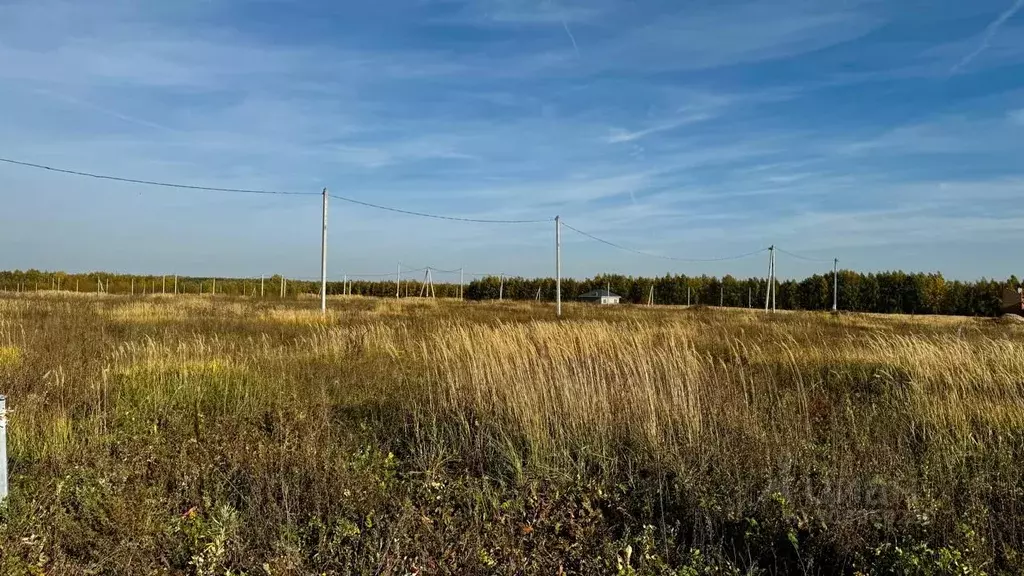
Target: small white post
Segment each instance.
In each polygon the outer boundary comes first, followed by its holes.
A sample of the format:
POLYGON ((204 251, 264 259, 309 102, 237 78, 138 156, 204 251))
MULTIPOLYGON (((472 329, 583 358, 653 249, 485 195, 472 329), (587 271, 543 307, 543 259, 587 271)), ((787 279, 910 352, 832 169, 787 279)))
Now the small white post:
POLYGON ((322 221, 322 233, 321 290, 321 313, 326 315, 327 307, 327 242, 328 220, 328 191, 326 187, 322 191, 323 196, 322 221))
POLYGON ((560 318, 562 314, 561 297, 561 236, 560 232, 561 228, 560 220, 560 216, 556 216, 555 220, 556 228, 556 316, 560 318))
POLYGON ((0 395, 0 504, 8 497, 8 481, 7 458, 7 418, 6 395, 0 395))

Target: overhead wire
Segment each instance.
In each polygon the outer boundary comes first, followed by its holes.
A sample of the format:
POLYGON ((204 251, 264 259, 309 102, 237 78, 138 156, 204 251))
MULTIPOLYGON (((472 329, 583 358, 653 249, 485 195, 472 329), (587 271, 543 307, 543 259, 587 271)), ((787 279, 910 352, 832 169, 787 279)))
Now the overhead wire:
POLYGON ((776 246, 775 249, 781 253, 797 259, 812 262, 829 263, 833 262, 833 259, 826 259, 816 258, 805 256, 785 250, 776 246))
MULTIPOLYGON (((303 196, 320 196, 321 192, 309 192, 219 187, 183 184, 163 181, 131 178, 63 168, 1 157, 0 162, 18 166, 65 174, 102 180, 187 190, 248 194, 303 196)), ((536 219, 498 219, 474 218, 442 215, 396 208, 329 193, 328 197, 349 203, 375 209, 408 215, 450 221, 495 224, 528 224, 552 221, 552 218, 536 219)))
POLYGON ((318 195, 322 193, 314 192, 284 191, 256 189, 230 188, 190 185, 115 176, 60 168, 5 158, 0 157, 0 162, 18 166, 27 167, 65 174, 103 180, 171 188, 201 191, 207 191, 246 194, 306 196, 311 195, 318 195))
POLYGON ((329 197, 353 204, 396 213, 408 215, 442 220, 475 223, 502 224, 532 224, 552 221, 554 218, 534 219, 491 219, 460 217, 434 214, 395 208, 381 205, 333 194, 328 194, 329 197))
POLYGON ((652 253, 634 249, 612 242, 574 227, 566 223, 562 219, 561 224, 567 228, 579 234, 588 238, 615 248, 624 251, 639 255, 673 261, 694 263, 697 262, 715 262, 735 260, 746 258, 769 251, 767 247, 747 253, 731 256, 701 259, 693 258, 682 258, 652 253))
MULTIPOLYGON (((1 157, 0 162, 17 166, 94 179, 185 190, 264 195, 311 196, 320 196, 322 192, 310 192, 247 188, 237 188, 193 185, 162 181, 131 178, 69 169, 1 157)), ((452 216, 402 209, 364 201, 336 194, 328 193, 328 197, 352 204, 389 212, 419 217, 448 221, 491 224, 535 224, 553 221, 553 218, 526 219, 495 219, 452 216)), ((730 256, 711 258, 684 258, 664 255, 635 249, 610 241, 572 226, 562 220, 563 226, 587 238, 620 250, 638 255, 672 261, 693 263, 726 261, 744 259, 768 251, 769 247, 746 253, 730 256)), ((830 262, 831 260, 808 257, 776 247, 779 252, 798 259, 813 262, 830 262)), ((431 268, 431 270, 442 273, 453 273, 460 270, 444 270, 431 268)), ((425 268, 402 270, 406 272, 419 272, 429 269, 425 268)), ((496 274, 468 274, 472 276, 492 276, 496 274)), ((370 274, 361 276, 390 276, 394 274, 375 275, 370 274)))

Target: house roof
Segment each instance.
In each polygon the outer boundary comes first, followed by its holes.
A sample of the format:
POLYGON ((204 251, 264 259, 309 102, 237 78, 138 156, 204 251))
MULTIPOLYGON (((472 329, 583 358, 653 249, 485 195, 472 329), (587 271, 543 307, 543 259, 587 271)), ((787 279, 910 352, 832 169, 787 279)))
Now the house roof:
POLYGON ((602 288, 603 289, 598 289, 592 290, 579 296, 581 298, 599 298, 606 297, 621 298, 621 296, 610 291, 610 290, 602 288))

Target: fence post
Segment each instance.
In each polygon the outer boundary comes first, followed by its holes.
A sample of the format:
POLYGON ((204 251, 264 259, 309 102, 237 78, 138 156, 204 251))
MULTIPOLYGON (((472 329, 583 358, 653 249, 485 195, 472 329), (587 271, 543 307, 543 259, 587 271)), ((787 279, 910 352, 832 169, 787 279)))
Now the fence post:
POLYGON ((0 504, 8 497, 7 442, 7 419, 6 396, 0 394, 0 504))

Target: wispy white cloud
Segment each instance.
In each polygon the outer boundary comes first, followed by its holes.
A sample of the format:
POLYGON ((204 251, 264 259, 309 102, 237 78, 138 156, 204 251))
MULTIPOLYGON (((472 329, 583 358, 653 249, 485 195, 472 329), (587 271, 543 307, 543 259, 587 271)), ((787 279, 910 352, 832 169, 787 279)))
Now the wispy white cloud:
POLYGON ((950 70, 950 74, 954 74, 965 68, 976 58, 991 46, 992 41, 1003 25, 1018 12, 1024 7, 1024 0, 1016 0, 1007 10, 1003 12, 992 22, 987 27, 985 31, 980 44, 972 51, 966 55, 955 65, 950 70))

